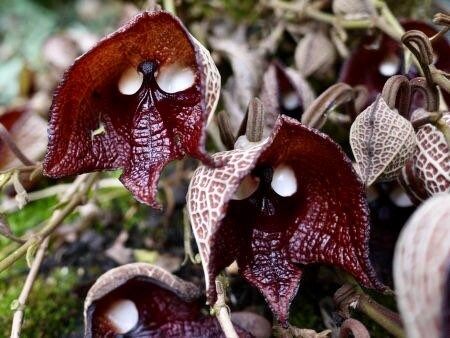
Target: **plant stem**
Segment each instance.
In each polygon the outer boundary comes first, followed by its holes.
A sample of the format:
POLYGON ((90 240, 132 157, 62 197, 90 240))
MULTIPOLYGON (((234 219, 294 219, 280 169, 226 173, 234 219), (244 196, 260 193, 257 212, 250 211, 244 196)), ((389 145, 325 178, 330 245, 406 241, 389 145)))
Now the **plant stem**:
POLYGON ((402 338, 406 337, 405 333, 400 325, 400 319, 398 314, 388 309, 376 302, 367 295, 362 292, 361 296, 358 301, 357 305, 357 309, 364 313, 393 335, 398 338, 402 338))
POLYGON ((18 306, 14 313, 13 317, 11 333, 11 338, 19 338, 20 336, 24 313, 24 309, 26 302, 31 290, 39 270, 41 264, 44 257, 45 251, 48 245, 49 241, 49 237, 46 237, 41 243, 31 267, 22 290, 19 296, 18 301, 18 306))
POLYGON ((388 309, 376 302, 368 295, 357 285, 351 284, 344 284, 341 288, 337 290, 334 296, 334 300, 337 306, 340 308, 342 315, 346 318, 350 317, 348 308, 355 308, 365 314, 397 338, 406 338, 405 334, 403 330, 400 318, 398 314, 388 309))
POLYGON ((164 10, 165 10, 173 14, 174 15, 176 15, 176 11, 175 7, 174 2, 173 0, 163 0, 163 6, 164 10))
POLYGON ((238 338, 238 336, 231 321, 229 308, 226 304, 225 299, 225 294, 223 286, 221 281, 217 277, 215 283, 216 284, 217 300, 213 307, 217 318, 219 322, 223 332, 226 338, 238 338))
POLYGON ((25 255, 27 251, 31 246, 40 244, 45 238, 61 225, 65 218, 71 214, 77 206, 81 205, 85 199, 86 194, 97 179, 100 173, 92 173, 84 176, 84 185, 81 185, 79 190, 73 193, 69 201, 62 208, 55 210, 45 226, 41 230, 31 237, 23 244, 9 255, 0 261, 0 273, 13 264, 18 260, 25 255))
POLYGON ((15 142, 6 128, 0 122, 0 140, 2 140, 8 147, 11 152, 26 166, 31 166, 34 164, 19 148, 15 142))

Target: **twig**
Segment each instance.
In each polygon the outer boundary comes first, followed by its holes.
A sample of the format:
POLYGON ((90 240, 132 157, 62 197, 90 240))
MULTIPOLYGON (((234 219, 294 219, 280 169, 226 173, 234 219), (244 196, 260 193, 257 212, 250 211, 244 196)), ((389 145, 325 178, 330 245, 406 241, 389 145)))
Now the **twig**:
POLYGON ((216 316, 219 322, 223 332, 226 338, 238 338, 238 336, 231 321, 230 316, 230 311, 225 301, 225 294, 223 286, 221 281, 217 277, 215 283, 216 284, 217 300, 213 307, 216 316))
POLYGON ((27 277, 25 283, 17 301, 17 307, 14 313, 13 317, 11 333, 11 338, 19 338, 21 330, 24 314, 24 310, 26 302, 31 290, 39 270, 41 264, 44 257, 45 251, 48 245, 49 241, 49 236, 47 236, 40 245, 27 277))
POLYGON ((0 273, 13 264, 26 254, 27 250, 32 246, 37 245, 41 242, 58 227, 61 225, 65 218, 71 214, 77 206, 81 205, 85 199, 86 194, 97 179, 99 173, 92 173, 84 176, 84 185, 82 185, 78 191, 74 192, 67 204, 65 204, 62 208, 55 210, 45 226, 38 232, 32 236, 23 244, 9 255, 0 261, 0 273))
POLYGON ((11 151, 23 164, 27 166, 31 166, 34 164, 19 148, 12 138, 8 131, 4 126, 4 125, 0 123, 0 138, 8 147, 11 151))

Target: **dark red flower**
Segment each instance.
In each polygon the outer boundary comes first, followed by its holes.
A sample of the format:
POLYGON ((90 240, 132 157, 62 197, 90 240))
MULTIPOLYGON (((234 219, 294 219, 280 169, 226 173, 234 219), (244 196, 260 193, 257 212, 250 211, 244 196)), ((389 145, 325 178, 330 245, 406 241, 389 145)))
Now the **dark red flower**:
POLYGON ((301 121, 302 114, 314 99, 314 94, 308 83, 299 72, 291 68, 287 68, 277 61, 273 61, 269 66, 264 74, 260 95, 261 100, 265 109, 265 124, 267 135, 272 129, 279 114, 283 114, 301 121))
MULTIPOLYGON (((397 75, 402 73, 403 59, 403 48, 401 42, 397 42, 385 34, 382 34, 379 41, 374 41, 373 37, 367 38, 355 49, 350 58, 346 60, 341 69, 339 80, 352 86, 361 85, 365 86, 369 93, 367 100, 367 105, 374 101, 376 97, 381 91, 387 79, 393 75, 397 75)), ((443 37, 432 43, 436 57, 435 64, 437 68, 447 72, 450 72, 450 42, 443 37)), ((405 30, 420 30, 430 37, 437 33, 435 29, 425 22, 413 20, 406 20, 401 24, 405 30)), ((413 65, 409 75, 412 78, 419 75, 416 68, 413 65)), ((443 92, 444 100, 450 105, 450 94, 443 92)))
POLYGON ((210 164, 211 160, 204 150, 205 135, 204 131, 208 117, 215 108, 219 94, 220 76, 209 54, 187 31, 179 20, 166 11, 138 13, 129 23, 104 38, 93 48, 82 56, 68 69, 55 93, 51 109, 49 132, 49 145, 44 164, 44 172, 52 178, 98 170, 123 169, 121 180, 137 199, 154 207, 158 207, 155 197, 160 172, 167 163, 188 154, 210 164), (126 86, 128 76, 135 76, 130 88, 126 86))
MULTIPOLYGON (((110 270, 99 278, 89 291, 85 303, 85 337, 94 338, 116 337, 121 334, 130 337, 223 337, 222 331, 216 318, 201 314, 202 305, 200 289, 193 284, 183 280, 158 267, 143 263, 133 263, 110 270)), ((236 330, 240 337, 254 337, 241 327, 235 324, 236 330)), ((270 327, 265 319, 257 315, 248 313, 252 319, 259 323, 270 327)), ((247 324, 241 313, 237 315, 237 322, 247 324)))
POLYGON ((286 325, 290 304, 297 291, 303 268, 306 264, 321 263, 333 265, 343 269, 356 277, 364 286, 381 289, 370 262, 368 249, 369 231, 368 209, 363 186, 353 168, 351 162, 337 144, 325 135, 314 129, 306 127, 292 118, 281 116, 276 123, 272 134, 266 141, 245 148, 216 154, 214 159, 226 161, 226 165, 220 168, 200 167, 195 173, 191 182, 187 198, 187 206, 204 267, 209 301, 215 301, 214 280, 217 274, 236 259, 242 275, 262 292, 279 321, 286 325))

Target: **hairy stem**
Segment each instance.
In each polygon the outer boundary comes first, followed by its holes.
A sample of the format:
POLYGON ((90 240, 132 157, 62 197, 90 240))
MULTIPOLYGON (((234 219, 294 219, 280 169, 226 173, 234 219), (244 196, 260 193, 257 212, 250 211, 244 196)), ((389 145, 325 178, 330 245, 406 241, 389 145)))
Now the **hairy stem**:
POLYGON ((223 332, 226 338, 238 338, 238 336, 231 321, 230 315, 230 311, 225 301, 225 293, 223 285, 221 281, 217 278, 215 282, 216 285, 217 299, 216 303, 214 305, 214 311, 219 322, 223 332))
POLYGON ((24 309, 29 295, 39 270, 41 264, 44 257, 45 251, 48 245, 49 237, 46 237, 41 243, 34 259, 22 290, 17 301, 18 302, 17 307, 14 313, 13 317, 11 333, 11 338, 19 338, 21 330, 24 314, 24 309))

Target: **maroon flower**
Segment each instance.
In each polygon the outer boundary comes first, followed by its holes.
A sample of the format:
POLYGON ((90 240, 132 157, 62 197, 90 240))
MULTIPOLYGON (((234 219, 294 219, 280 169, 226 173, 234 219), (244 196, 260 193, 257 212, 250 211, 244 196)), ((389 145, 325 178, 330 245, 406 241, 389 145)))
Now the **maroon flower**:
POLYGON ((226 161, 226 165, 220 168, 200 167, 195 173, 191 182, 187 198, 187 206, 204 267, 209 301, 214 302, 216 295, 213 285, 216 275, 236 259, 242 275, 262 292, 279 321, 286 325, 290 304, 297 291, 304 265, 318 263, 334 265, 354 275, 364 286, 381 289, 382 285, 378 282, 368 257, 369 222, 367 205, 363 186, 355 172, 350 161, 337 144, 325 135, 314 129, 306 127, 292 118, 281 116, 276 123, 272 134, 267 140, 245 148, 216 154, 213 158, 226 161))
MULTIPOLYGON (((359 47, 352 53, 351 57, 346 60, 341 69, 339 80, 352 86, 361 85, 365 86, 369 93, 367 100, 367 105, 374 101, 377 95, 381 92, 384 85, 389 77, 402 73, 403 57, 403 48, 401 42, 397 42, 388 36, 383 34, 378 42, 371 38, 365 39, 359 47)), ((437 68, 447 72, 450 72, 450 43, 443 37, 432 43, 436 57, 435 64, 437 68)), ((430 37, 437 33, 435 29, 425 22, 413 20, 407 20, 402 23, 404 30, 418 30, 423 32, 430 37)), ((416 68, 413 65, 409 75, 412 78, 418 76, 416 68)), ((450 94, 443 92, 444 100, 450 105, 450 94)))
POLYGON ((79 58, 66 72, 55 94, 52 105, 49 132, 49 145, 44 164, 44 171, 48 176, 57 177, 99 170, 123 169, 121 180, 137 199, 154 207, 159 206, 155 199, 158 178, 162 169, 168 162, 188 154, 210 164, 211 160, 204 150, 205 135, 204 131, 207 119, 216 106, 220 84, 220 76, 209 54, 186 30, 178 19, 165 11, 140 13, 123 27, 101 40, 95 47, 79 58))
MULTIPOLYGON (((206 316, 201 313, 202 303, 200 290, 193 284, 183 280, 158 267, 143 263, 133 263, 110 270, 99 278, 89 291, 85 301, 85 337, 116 337, 121 334, 130 337, 223 337, 219 323, 215 317, 206 316)), ((249 318, 265 328, 270 327, 265 319, 255 314, 247 313, 237 313, 235 326, 240 337, 254 337, 236 323, 247 324, 249 318)))

